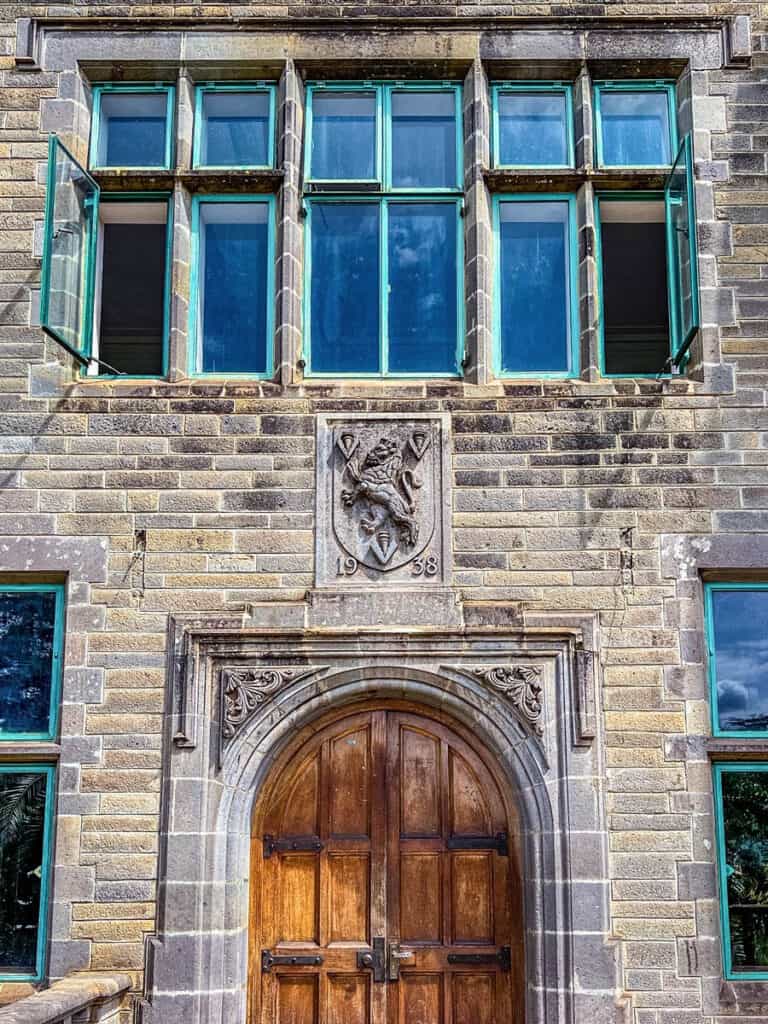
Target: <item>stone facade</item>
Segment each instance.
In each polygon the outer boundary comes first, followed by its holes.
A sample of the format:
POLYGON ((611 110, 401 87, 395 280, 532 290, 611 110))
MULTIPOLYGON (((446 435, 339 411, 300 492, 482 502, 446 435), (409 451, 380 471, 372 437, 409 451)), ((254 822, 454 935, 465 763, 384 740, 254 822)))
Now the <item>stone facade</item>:
MULTIPOLYGON (((575 1019, 636 1024, 756 1024, 768 1015, 768 983, 722 983, 715 870, 700 571, 768 579, 768 406, 768 26, 765 4, 704 2, 319 4, 309 3, 9 3, 3 7, 0 112, 0 535, 0 570, 6 578, 66 579, 68 609, 50 948, 51 978, 82 970, 128 972, 140 994, 145 964, 162 971, 161 939, 174 929, 166 918, 169 844, 174 787, 204 782, 179 762, 197 718, 213 714, 190 699, 182 724, 171 696, 185 637, 252 636, 381 627, 403 636, 404 664, 414 636, 482 633, 542 643, 549 629, 572 654, 576 759, 589 782, 588 819, 572 793, 569 828, 596 836, 595 918, 578 929, 599 939, 576 963, 575 991, 588 993, 575 1019), (184 362, 188 295, 189 201, 179 181, 175 187, 171 370, 168 381, 83 381, 73 363, 35 326, 48 132, 57 131, 81 158, 88 138, 88 78, 180 76, 179 161, 189 161, 192 72, 239 62, 280 82, 280 216, 276 334, 279 369, 273 382, 189 380, 184 362), (490 372, 489 213, 482 168, 488 164, 487 76, 507 61, 557 62, 575 79, 586 64, 680 77, 681 116, 695 132, 703 325, 687 375, 671 380, 604 380, 595 369, 594 257, 581 245, 582 378, 570 381, 494 381, 490 372), (337 382, 301 379, 301 76, 313 62, 390 69, 422 68, 465 80, 467 382, 337 382), (342 598, 316 572, 316 442, 318 421, 372 416, 430 416, 443 424, 452 503, 446 519, 447 577, 413 597, 375 595, 376 581, 342 598)), ((587 89, 580 150, 591 162, 587 89)), ((29 986, 0 984, 0 1002, 14 1002, 29 986)), ((198 1000, 196 1022, 230 1021, 198 1000)), ((571 877, 586 885, 588 867, 573 860, 571 877)), ((588 222, 589 182, 578 193, 588 222)))

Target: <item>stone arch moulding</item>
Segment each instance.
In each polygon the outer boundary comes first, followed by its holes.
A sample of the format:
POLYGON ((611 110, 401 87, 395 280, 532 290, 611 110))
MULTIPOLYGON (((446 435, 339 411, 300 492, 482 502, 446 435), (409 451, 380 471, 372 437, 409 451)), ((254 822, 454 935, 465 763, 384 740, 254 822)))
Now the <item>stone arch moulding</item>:
POLYGON ((590 741, 595 693, 577 628, 487 629, 411 633, 404 631, 311 632, 245 628, 241 619, 177 620, 171 624, 159 870, 157 934, 147 940, 145 994, 136 1004, 136 1024, 245 1024, 248 977, 250 835, 253 801, 277 756, 297 731, 332 710, 370 699, 405 699, 442 712, 470 729, 497 763, 520 813, 524 880, 527 1024, 573 1024, 590 1016, 601 1024, 623 1024, 626 1018, 621 998, 621 967, 616 946, 608 941, 607 843, 602 810, 600 747, 590 741))

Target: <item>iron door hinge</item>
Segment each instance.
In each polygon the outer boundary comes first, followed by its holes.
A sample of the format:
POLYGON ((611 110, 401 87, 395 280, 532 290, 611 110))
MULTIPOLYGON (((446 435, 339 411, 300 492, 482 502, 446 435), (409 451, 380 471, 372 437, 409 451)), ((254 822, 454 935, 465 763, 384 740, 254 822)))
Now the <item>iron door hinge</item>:
POLYGON ((285 838, 278 838, 270 834, 265 834, 263 838, 263 859, 269 859, 273 853, 294 852, 320 852, 323 848, 323 842, 316 836, 304 836, 285 838))
POLYGON ((498 965, 502 971, 507 972, 511 971, 511 948, 508 946, 502 946, 497 953, 448 954, 448 963, 454 965, 498 965))
POLYGON ((467 836, 457 836, 449 838, 447 842, 447 850, 494 850, 501 856, 508 856, 508 836, 506 832, 499 832, 494 836, 487 837, 467 836))
POLYGON ((263 973, 268 973, 276 966, 320 966, 323 962, 323 957, 319 955, 275 955, 268 949, 263 949, 261 955, 261 969, 263 973))

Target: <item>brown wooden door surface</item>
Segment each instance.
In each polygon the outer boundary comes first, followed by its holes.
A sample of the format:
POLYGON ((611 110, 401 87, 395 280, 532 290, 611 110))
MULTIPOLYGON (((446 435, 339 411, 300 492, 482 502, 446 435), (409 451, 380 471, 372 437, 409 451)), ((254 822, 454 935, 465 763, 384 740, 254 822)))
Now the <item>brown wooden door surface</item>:
POLYGON ((484 761, 456 732, 436 720, 407 711, 370 710, 343 717, 313 734, 269 782, 255 813, 253 838, 251 1024, 518 1024, 523 1018, 520 888, 513 845, 503 849, 508 823, 499 789, 484 761))

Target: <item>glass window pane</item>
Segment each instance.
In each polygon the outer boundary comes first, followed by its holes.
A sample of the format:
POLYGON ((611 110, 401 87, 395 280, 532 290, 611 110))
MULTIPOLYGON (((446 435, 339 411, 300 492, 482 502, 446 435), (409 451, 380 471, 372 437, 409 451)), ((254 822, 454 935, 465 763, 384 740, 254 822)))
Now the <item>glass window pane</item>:
POLYGON ((693 184, 693 168, 690 138, 686 136, 667 182, 666 193, 667 230, 670 242, 671 265, 669 269, 672 279, 674 300, 672 304, 672 334, 675 351, 685 345, 699 325, 698 286, 698 270, 696 260, 696 217, 693 184))
POLYGON ((269 211, 268 204, 261 202, 224 203, 204 202, 200 204, 197 277, 199 293, 198 304, 198 372, 266 373, 268 368, 267 310, 272 297, 268 293, 268 274, 269 211))
POLYGON ((311 367, 316 372, 356 373, 376 373, 380 371, 379 346, 380 260, 379 255, 380 207, 373 203, 313 203, 311 211, 311 367))
POLYGON ((716 589, 711 591, 711 598, 714 657, 714 674, 717 698, 717 720, 720 731, 768 731, 768 590, 749 590, 745 589, 725 590, 716 589))
POLYGON ((90 262, 95 215, 97 211, 98 188, 81 167, 54 138, 50 149, 49 190, 46 213, 44 251, 44 277, 41 298, 41 324, 63 343, 75 351, 84 352, 89 340, 89 288, 90 262))
POLYGON ((166 167, 167 106, 168 102, 167 92, 139 93, 135 92, 101 93, 96 165, 100 167, 166 167))
POLYGON ((202 95, 201 112, 199 164, 205 166, 266 166, 270 164, 270 142, 269 133, 270 95, 264 91, 223 92, 204 91, 202 95))
POLYGON ((0 591, 0 739, 5 735, 25 733, 49 735, 52 686, 54 675, 54 649, 56 614, 56 593, 52 591, 0 591))
POLYGON ((601 90, 600 95, 600 114, 602 133, 602 163, 607 166, 661 166, 670 164, 672 160, 668 96, 667 91, 611 91, 601 90))
POLYGON ((726 864, 720 866, 725 873, 730 931, 731 965, 733 972, 765 971, 768 966, 768 775, 765 771, 729 770, 721 774, 726 864))
POLYGON ((457 209, 453 203, 391 203, 388 209, 389 287, 389 371, 395 373, 457 373, 457 338, 458 306, 457 283, 457 209))
POLYGON ((38 939, 42 927, 45 908, 41 907, 41 894, 44 866, 46 805, 48 777, 47 773, 32 770, 16 771, 0 768, 0 973, 35 974, 38 939))
POLYGON ((504 373, 532 371, 541 372, 568 372, 571 340, 570 250, 569 241, 569 205, 566 201, 518 202, 501 202, 499 211, 500 343, 500 370, 504 373))
POLYGON ((400 188, 422 188, 426 187, 445 188, 457 187, 457 146, 456 103, 454 92, 429 92, 393 91, 391 112, 392 122, 392 186, 400 188))
POLYGON ((561 92, 515 92, 499 92, 498 101, 498 130, 499 146, 498 163, 503 166, 561 166, 569 164, 567 119, 568 115, 566 96, 561 92))
POLYGON ((370 180, 376 178, 376 93, 330 92, 314 92, 312 96, 312 133, 311 178, 321 180, 370 180))

